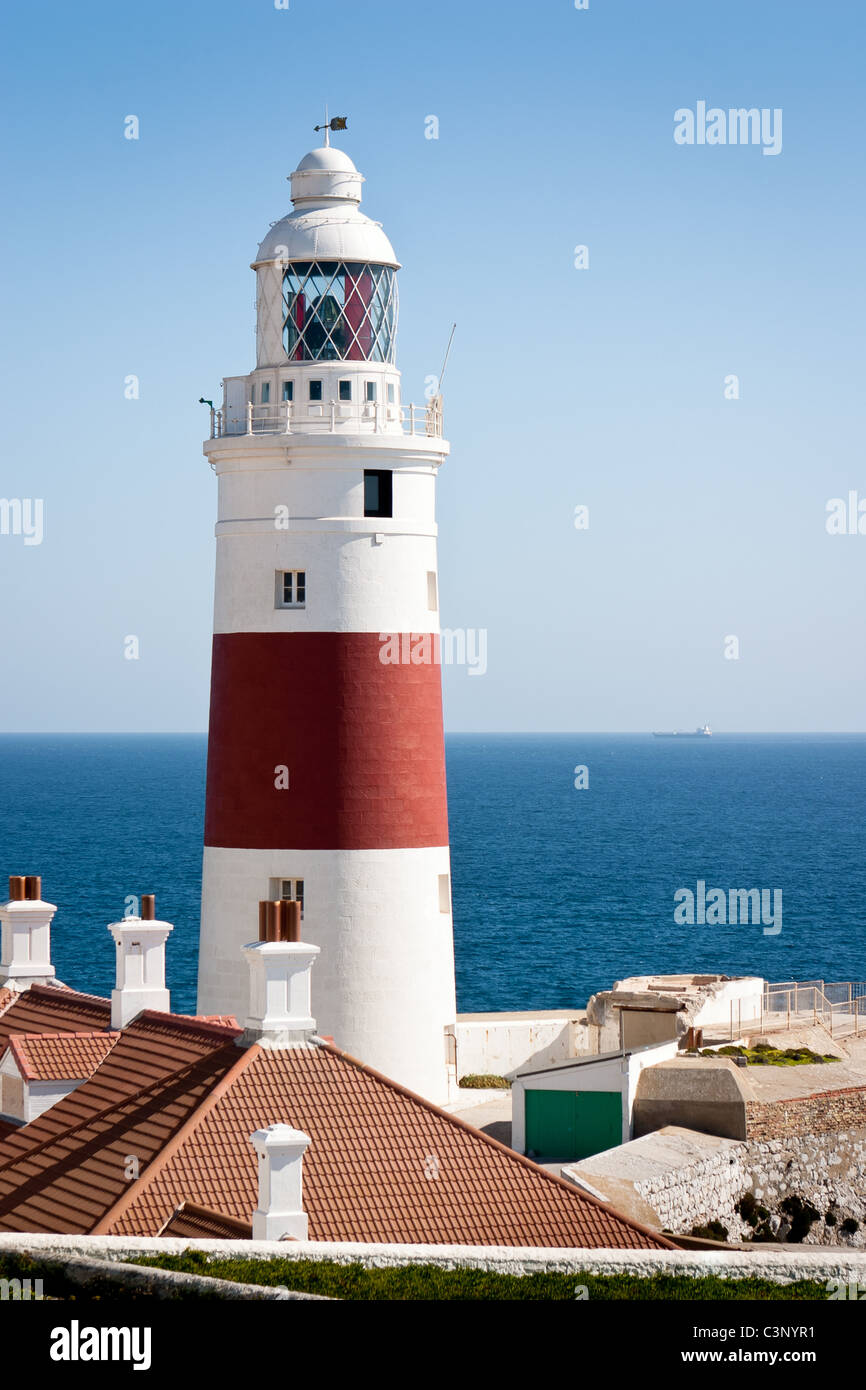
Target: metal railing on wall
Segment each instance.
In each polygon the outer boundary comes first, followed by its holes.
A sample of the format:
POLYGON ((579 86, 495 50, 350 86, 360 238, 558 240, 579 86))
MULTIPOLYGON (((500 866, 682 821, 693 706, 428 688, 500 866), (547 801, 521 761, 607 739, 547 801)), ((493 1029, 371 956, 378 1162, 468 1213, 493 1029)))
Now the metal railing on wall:
POLYGON ((211 438, 264 434, 290 434, 294 432, 335 432, 341 430, 355 430, 365 433, 402 433, 411 437, 420 436, 442 438, 444 423, 441 396, 420 407, 414 403, 404 406, 389 403, 371 402, 353 405, 337 401, 308 403, 303 409, 291 402, 257 405, 250 402, 238 408, 211 409, 211 438))

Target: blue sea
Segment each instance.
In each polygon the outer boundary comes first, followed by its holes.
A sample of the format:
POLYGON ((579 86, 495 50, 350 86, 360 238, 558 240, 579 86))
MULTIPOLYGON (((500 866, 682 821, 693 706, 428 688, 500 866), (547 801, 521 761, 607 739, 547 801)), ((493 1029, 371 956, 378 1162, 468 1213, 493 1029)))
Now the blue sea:
MULTIPOLYGON (((625 974, 692 971, 760 974, 769 979, 864 979, 864 905, 866 901, 866 735, 720 735, 697 741, 655 740, 647 735, 556 735, 450 735, 447 744, 458 1001, 460 1012, 574 1007, 625 974), (782 931, 768 936, 759 925, 678 925, 674 920, 674 893, 702 880, 710 887, 782 890, 782 931), (575 789, 575 767, 587 767, 588 787, 575 789)), ((114 955, 105 925, 123 915, 126 895, 156 892, 159 915, 176 924, 168 949, 168 974, 175 1009, 194 1011, 206 742, 195 735, 9 735, 0 737, 0 873, 42 873, 44 896, 60 906, 53 930, 53 956, 60 978, 81 989, 105 995, 113 985, 114 955)))

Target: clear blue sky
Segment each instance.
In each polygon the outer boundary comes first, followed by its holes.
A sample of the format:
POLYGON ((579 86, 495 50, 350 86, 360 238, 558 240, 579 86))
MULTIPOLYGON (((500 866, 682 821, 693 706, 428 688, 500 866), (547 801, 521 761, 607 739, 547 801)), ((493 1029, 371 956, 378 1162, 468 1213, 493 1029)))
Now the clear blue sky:
POLYGON ((292 0, 287 11, 266 0, 142 3, 15 7, 5 20, 2 66, 3 434, 0 496, 44 498, 46 535, 40 547, 0 535, 0 728, 7 730, 197 730, 206 728, 216 488, 200 449, 206 418, 196 400, 254 364, 254 249, 270 222, 289 210, 287 175, 310 146, 326 100, 351 123, 341 142, 367 177, 364 210, 384 223, 402 261, 399 354, 407 399, 422 397, 424 377, 438 369, 452 318, 459 324, 444 396, 452 456, 441 474, 439 504, 442 617, 445 626, 488 629, 489 673, 445 672, 447 726, 455 730, 635 730, 710 722, 720 730, 857 730, 863 723, 866 536, 828 536, 826 500, 866 488, 864 456, 864 13, 851 2, 591 0, 585 13, 568 1, 411 4, 389 0, 292 0), (697 104, 783 108, 783 153, 766 158, 758 147, 681 147, 673 142, 674 111, 697 104), (725 375, 740 378, 741 400, 723 400, 725 375), (125 635, 140 637, 141 660, 123 659, 125 635), (590 530, 574 530, 575 505, 590 506, 590 530), (590 269, 574 269, 574 245, 589 245, 590 269), (140 140, 123 139, 126 115, 140 117, 140 140), (140 377, 141 399, 124 400, 126 375, 140 377), (723 658, 726 635, 739 637, 740 660, 723 658), (428 114, 440 118, 439 141, 423 138, 428 114))

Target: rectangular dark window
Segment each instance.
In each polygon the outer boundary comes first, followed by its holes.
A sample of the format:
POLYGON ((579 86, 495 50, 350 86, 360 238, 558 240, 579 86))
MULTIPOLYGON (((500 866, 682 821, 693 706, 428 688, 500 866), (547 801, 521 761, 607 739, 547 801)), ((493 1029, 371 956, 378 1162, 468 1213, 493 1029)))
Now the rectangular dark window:
POLYGON ((262 383, 260 401, 261 399, 261 404, 267 404, 270 400, 270 383, 262 383))
POLYGON ((306 589, 306 576, 304 571, 296 571, 294 572, 281 572, 278 576, 278 599, 277 606, 286 607, 301 607, 305 605, 306 589))
POLYGON ((365 384, 365 389, 366 401, 372 403, 376 401, 377 397, 376 386, 376 382, 372 381, 367 381, 365 384))
POLYGON ((392 472, 388 470, 364 470, 364 516, 369 517, 392 517, 392 472))
POLYGON ((316 401, 322 401, 323 397, 323 384, 321 380, 309 380, 309 399, 311 402, 316 401))
POLYGON ((339 383, 339 400, 342 402, 350 402, 352 399, 352 384, 351 380, 341 380, 339 383))
POLYGON ((250 386, 250 403, 255 405, 255 386, 250 386))
POLYGON ((293 390, 294 382, 290 380, 291 381, 283 381, 282 386, 282 400, 290 402, 294 400, 294 392, 293 390))

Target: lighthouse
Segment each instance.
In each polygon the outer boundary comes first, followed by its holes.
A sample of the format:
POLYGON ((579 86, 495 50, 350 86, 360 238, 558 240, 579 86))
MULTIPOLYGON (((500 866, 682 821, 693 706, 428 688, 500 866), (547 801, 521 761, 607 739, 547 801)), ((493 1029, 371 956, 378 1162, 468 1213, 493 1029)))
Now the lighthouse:
POLYGON ((252 264, 257 280, 256 366, 248 375, 225 378, 204 451, 218 480, 215 595, 198 1000, 199 1013, 245 1015, 248 972, 240 949, 256 937, 258 902, 286 897, 301 902, 303 940, 318 947, 312 1002, 318 1030, 349 1053, 426 1097, 443 1100, 454 1077, 444 1029, 456 1019, 440 656, 435 481, 446 454, 440 397, 420 405, 403 401, 396 357, 399 263, 384 230, 360 211, 363 176, 325 134, 325 145, 306 155, 290 177, 292 211, 270 227, 252 264))

